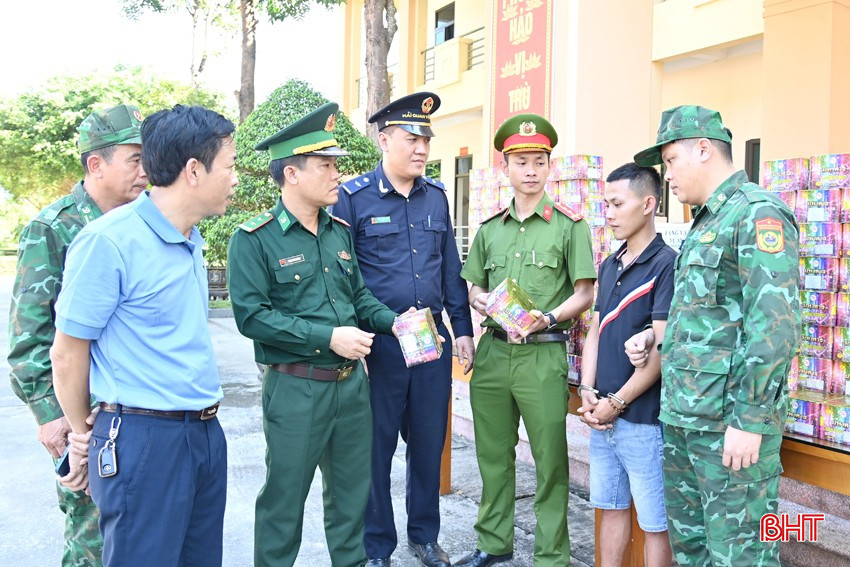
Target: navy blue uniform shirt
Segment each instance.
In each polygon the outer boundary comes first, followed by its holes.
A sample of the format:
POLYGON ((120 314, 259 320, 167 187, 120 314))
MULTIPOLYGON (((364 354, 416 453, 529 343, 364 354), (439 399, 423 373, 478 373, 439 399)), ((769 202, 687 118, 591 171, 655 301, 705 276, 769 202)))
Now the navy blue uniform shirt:
POLYGON ((461 265, 450 220, 448 202, 443 185, 426 177, 417 178, 407 198, 397 192, 383 173, 383 167, 380 163, 375 170, 348 181, 341 188, 338 203, 332 207, 333 214, 349 223, 364 281, 373 295, 391 309, 401 313, 411 306, 418 308, 430 307, 436 318, 446 308, 455 337, 473 335, 466 282, 460 277, 461 265))
MULTIPOLYGON (((604 395, 610 392, 616 393, 631 377, 635 370, 624 351, 624 343, 632 336, 641 331, 654 320, 667 320, 673 289, 673 274, 676 252, 657 234, 647 248, 628 266, 622 266, 621 258, 628 244, 623 244, 617 252, 607 257, 601 264, 598 275, 598 291, 595 309, 599 314, 599 335, 597 365, 596 388, 604 395)), ((661 379, 629 404, 629 409, 619 417, 634 423, 657 424, 660 408, 661 379)))

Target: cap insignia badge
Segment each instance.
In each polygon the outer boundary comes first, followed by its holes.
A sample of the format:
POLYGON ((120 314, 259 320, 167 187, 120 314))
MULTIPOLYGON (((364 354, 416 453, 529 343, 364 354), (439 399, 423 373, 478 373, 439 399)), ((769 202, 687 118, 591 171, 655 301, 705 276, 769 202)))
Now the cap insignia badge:
POLYGON ((335 126, 335 114, 330 114, 332 115, 329 115, 325 125, 324 130, 328 132, 332 132, 334 130, 335 126))
POLYGON ((433 98, 430 96, 423 100, 421 107, 424 114, 429 114, 432 108, 433 108, 434 102, 433 98))
POLYGON ((138 121, 142 121, 142 116, 139 110, 134 110, 134 116, 138 121))
POLYGON ((524 136, 532 136, 536 135, 536 127, 535 123, 531 122, 522 122, 519 127, 519 135, 524 136))

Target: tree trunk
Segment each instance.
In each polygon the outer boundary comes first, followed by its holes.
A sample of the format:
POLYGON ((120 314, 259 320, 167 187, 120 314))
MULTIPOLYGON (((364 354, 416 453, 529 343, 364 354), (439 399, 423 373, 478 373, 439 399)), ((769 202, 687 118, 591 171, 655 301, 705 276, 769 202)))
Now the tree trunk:
POLYGON ((242 30, 241 55, 241 77, 240 88, 237 92, 240 124, 254 110, 254 86, 256 55, 256 32, 257 22, 255 0, 240 0, 240 9, 242 30))
MULTIPOLYGON (((387 58, 392 39, 397 30, 396 11, 393 0, 366 0, 364 7, 364 13, 366 40, 367 97, 366 114, 367 118, 389 103, 391 94, 387 69, 387 58)), ((367 135, 376 141, 378 132, 376 124, 367 124, 367 135)))

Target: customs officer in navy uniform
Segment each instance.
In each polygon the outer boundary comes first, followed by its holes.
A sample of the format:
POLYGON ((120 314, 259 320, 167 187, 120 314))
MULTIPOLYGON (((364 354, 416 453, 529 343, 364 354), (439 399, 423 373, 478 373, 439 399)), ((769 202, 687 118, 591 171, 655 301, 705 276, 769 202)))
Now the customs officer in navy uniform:
MULTIPOLYGON (((364 280, 374 295, 391 309, 401 312, 411 304, 418 308, 431 307, 442 336, 447 336, 441 313, 446 310, 455 336, 459 361, 470 371, 474 354, 472 328, 466 283, 460 276, 461 266, 450 219, 448 202, 443 184, 423 175, 430 148, 432 114, 439 108, 440 98, 435 94, 421 91, 394 101, 368 119, 379 126, 378 142, 384 156, 375 170, 345 183, 333 212, 349 223, 364 280)), ((446 349, 441 359, 407 369, 396 338, 378 334, 366 360, 370 375, 373 418, 372 488, 366 515, 365 546, 370 565, 388 566, 397 542, 390 492, 391 465, 400 432, 407 445, 407 523, 408 545, 424 566, 450 566, 449 558, 437 542, 440 527, 439 506, 440 461, 446 432, 451 385, 451 349, 446 349)))

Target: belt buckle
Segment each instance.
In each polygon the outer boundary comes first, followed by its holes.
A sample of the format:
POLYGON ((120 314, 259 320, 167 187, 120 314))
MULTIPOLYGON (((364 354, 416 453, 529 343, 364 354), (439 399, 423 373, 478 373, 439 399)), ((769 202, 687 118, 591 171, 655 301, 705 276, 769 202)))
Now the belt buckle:
POLYGON ((354 366, 350 366, 342 368, 339 371, 339 375, 337 381, 342 381, 347 379, 351 374, 353 372, 354 366))
POLYGON ((201 411, 200 420, 205 421, 203 420, 208 420, 216 416, 219 408, 220 403, 217 403, 212 406, 208 407, 201 411))

